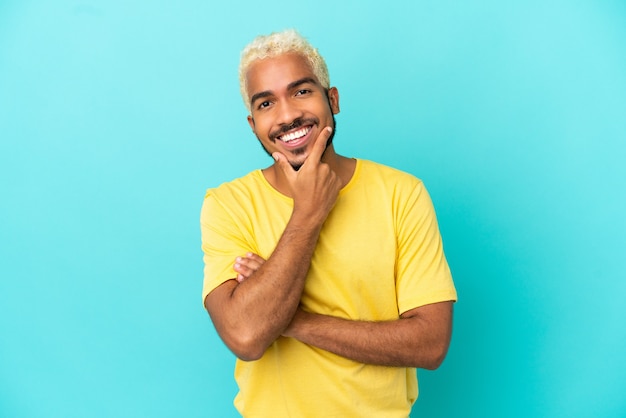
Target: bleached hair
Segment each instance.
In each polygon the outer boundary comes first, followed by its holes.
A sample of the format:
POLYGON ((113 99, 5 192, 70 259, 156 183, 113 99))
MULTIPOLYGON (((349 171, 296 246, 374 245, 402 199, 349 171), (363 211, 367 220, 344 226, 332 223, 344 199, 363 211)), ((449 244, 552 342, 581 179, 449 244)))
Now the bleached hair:
POLYGON ((328 70, 324 58, 319 54, 318 50, 314 47, 302 36, 295 29, 289 29, 284 31, 272 33, 269 35, 258 36, 242 50, 239 68, 239 77, 241 94, 246 108, 250 111, 251 104, 247 89, 247 73, 251 65, 258 60, 275 57, 287 53, 297 53, 306 58, 309 63, 314 74, 325 89, 328 89, 330 85, 328 70))

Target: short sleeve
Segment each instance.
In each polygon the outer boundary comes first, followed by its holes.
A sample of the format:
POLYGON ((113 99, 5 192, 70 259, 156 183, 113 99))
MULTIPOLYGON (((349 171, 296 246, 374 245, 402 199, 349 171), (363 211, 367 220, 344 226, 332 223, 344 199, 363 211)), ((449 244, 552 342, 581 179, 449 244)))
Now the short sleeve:
POLYGON ((417 185, 405 196, 397 199, 396 209, 397 247, 396 276, 396 284, 399 312, 403 313, 414 308, 429 304, 446 301, 457 301, 457 296, 449 267, 444 254, 442 239, 440 234, 434 209, 431 199, 422 182, 418 181, 417 185))
POLYGON ((204 275, 202 297, 203 302, 208 294, 214 289, 226 281, 236 277, 233 265, 236 257, 252 250, 247 242, 239 224, 233 218, 231 211, 209 190, 206 195, 202 206, 200 220, 202 245, 204 265, 204 275))

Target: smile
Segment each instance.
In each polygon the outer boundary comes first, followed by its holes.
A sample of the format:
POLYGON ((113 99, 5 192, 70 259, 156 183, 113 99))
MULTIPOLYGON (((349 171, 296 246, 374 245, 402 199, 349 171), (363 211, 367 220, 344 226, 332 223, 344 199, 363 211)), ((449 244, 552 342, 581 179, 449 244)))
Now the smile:
POLYGON ((307 126, 299 129, 293 132, 280 136, 277 137, 278 140, 280 140, 285 143, 288 143, 303 137, 313 128, 311 126, 307 126))

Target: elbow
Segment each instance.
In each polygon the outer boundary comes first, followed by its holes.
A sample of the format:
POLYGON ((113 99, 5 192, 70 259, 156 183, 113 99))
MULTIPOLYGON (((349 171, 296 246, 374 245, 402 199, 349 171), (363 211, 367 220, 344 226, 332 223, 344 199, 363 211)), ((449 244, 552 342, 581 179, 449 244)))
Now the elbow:
POLYGON ((267 348, 272 342, 270 334, 263 334, 263 330, 257 325, 248 323, 245 319, 237 319, 238 315, 229 315, 225 305, 217 303, 211 306, 209 298, 211 293, 205 299, 205 307, 220 338, 233 354, 243 361, 252 361, 260 359, 264 354, 267 348))
POLYGON ((448 348, 448 343, 441 343, 433 346, 426 357, 422 359, 422 363, 419 367, 429 370, 435 370, 440 367, 444 360, 447 354, 448 348))
POLYGON ((440 366, 445 358, 445 355, 441 356, 433 356, 430 358, 425 360, 424 365, 423 363, 422 368, 429 370, 435 370, 440 367, 440 366))
POLYGON ((247 331, 236 332, 229 335, 223 335, 222 338, 224 342, 237 358, 244 361, 255 361, 260 359, 264 354, 269 344, 265 343, 259 336, 247 331))
POLYGON ((230 344, 228 342, 227 345, 236 357, 243 361, 249 362, 259 360, 263 355, 265 351, 265 347, 261 347, 257 344, 242 342, 238 342, 230 344))

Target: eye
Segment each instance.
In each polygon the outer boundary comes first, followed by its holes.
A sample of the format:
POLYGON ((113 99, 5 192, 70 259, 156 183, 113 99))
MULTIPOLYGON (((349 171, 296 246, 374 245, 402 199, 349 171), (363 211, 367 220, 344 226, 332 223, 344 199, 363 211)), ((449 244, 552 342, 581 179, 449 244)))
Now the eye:
POLYGON ((307 89, 301 89, 296 92, 296 96, 300 96, 304 95, 312 93, 311 92, 311 90, 307 89))
POLYGON ((263 109, 268 107, 272 103, 269 101, 262 101, 257 107, 257 109, 263 109))

